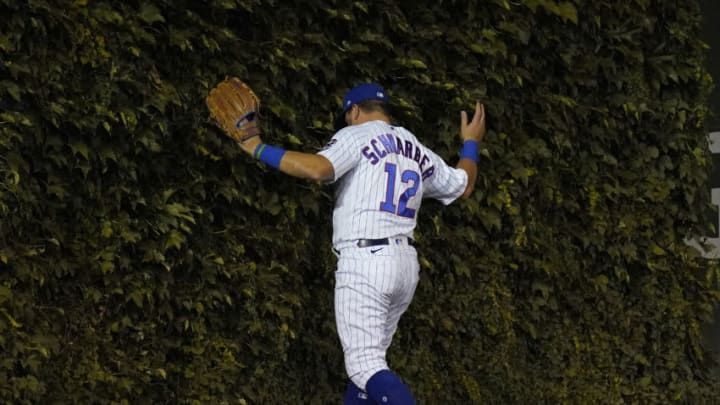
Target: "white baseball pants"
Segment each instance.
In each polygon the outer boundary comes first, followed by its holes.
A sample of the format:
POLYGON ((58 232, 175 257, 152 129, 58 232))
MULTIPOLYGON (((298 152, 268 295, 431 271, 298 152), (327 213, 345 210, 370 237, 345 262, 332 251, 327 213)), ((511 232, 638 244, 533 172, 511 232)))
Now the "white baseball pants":
POLYGON ((416 250, 407 244, 406 238, 390 238, 391 245, 363 247, 349 246, 339 249, 335 291, 335 313, 337 329, 344 353, 346 371, 352 381, 364 391, 367 381, 378 371, 389 368, 386 362, 386 353, 401 317, 411 303, 419 278, 419 267, 416 250))

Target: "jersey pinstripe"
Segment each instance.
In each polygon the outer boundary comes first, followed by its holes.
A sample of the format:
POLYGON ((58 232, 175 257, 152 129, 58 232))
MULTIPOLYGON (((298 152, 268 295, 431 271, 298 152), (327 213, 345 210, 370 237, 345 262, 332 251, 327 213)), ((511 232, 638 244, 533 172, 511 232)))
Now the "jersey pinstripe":
POLYGON ((333 213, 333 244, 339 244, 360 239, 374 239, 405 235, 412 238, 422 198, 435 198, 447 206, 464 192, 468 180, 466 172, 449 166, 436 154, 426 147, 408 130, 378 120, 344 128, 337 132, 325 148, 318 153, 330 161, 334 170, 333 182, 337 182, 335 209, 333 213))

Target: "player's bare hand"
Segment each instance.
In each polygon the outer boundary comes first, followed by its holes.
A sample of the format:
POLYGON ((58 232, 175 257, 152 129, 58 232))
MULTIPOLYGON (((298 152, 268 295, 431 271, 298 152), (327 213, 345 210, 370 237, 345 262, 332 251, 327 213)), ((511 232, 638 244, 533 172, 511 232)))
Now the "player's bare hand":
POLYGON ((465 111, 461 111, 461 136, 463 141, 472 140, 479 142, 482 141, 485 134, 485 118, 484 105, 479 101, 477 100, 474 115, 472 121, 468 122, 468 116, 465 111))

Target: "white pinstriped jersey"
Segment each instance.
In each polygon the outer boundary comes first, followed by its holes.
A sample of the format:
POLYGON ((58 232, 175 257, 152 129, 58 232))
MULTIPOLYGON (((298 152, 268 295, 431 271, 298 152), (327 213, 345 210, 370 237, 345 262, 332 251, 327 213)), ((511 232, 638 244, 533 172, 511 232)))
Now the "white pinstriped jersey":
POLYGON ((375 239, 403 235, 412 238, 422 198, 434 198, 446 205, 458 198, 465 190, 468 179, 466 171, 449 166, 436 154, 420 143, 412 133, 402 127, 392 126, 380 120, 376 120, 345 128, 337 132, 325 148, 318 153, 330 161, 334 170, 334 182, 338 182, 335 208, 333 214, 333 244, 363 239, 375 239))

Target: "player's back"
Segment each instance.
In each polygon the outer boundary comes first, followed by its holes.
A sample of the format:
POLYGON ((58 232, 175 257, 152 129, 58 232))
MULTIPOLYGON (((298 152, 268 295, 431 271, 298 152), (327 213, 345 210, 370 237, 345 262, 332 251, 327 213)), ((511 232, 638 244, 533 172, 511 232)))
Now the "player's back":
POLYGON ((399 235, 412 236, 424 191, 423 179, 433 175, 434 164, 431 154, 412 133, 403 128, 390 125, 382 121, 371 121, 360 125, 349 127, 339 133, 337 140, 351 143, 352 160, 356 160, 355 165, 340 178, 336 196, 336 206, 334 214, 335 241, 344 241, 365 238, 382 238, 399 235))

